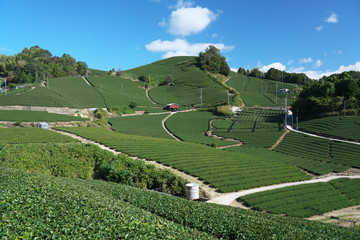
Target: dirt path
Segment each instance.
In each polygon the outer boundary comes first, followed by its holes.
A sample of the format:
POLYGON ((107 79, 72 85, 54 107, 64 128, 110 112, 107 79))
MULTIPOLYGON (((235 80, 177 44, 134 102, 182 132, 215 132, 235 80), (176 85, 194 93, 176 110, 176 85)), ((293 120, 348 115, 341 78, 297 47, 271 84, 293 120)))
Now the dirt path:
POLYGON ((90 86, 94 87, 84 76, 80 77, 90 86))
MULTIPOLYGON (((191 182, 199 184, 201 189, 202 194, 207 198, 212 198, 216 197, 220 195, 215 188, 213 188, 203 182, 196 177, 189 175, 174 168, 167 166, 164 165, 157 162, 139 158, 137 157, 133 157, 129 156, 130 158, 143 161, 148 164, 152 164, 156 166, 157 168, 165 170, 168 170, 174 174, 183 178, 191 182)), ((64 135, 69 136, 83 143, 89 144, 93 144, 98 146, 102 149, 111 152, 116 155, 121 154, 122 154, 122 152, 112 149, 95 141, 87 139, 84 138, 74 134, 57 130, 52 129, 50 130, 64 135)))
POLYGON ((273 150, 275 148, 282 142, 285 137, 290 131, 287 129, 285 129, 284 133, 280 136, 278 140, 269 148, 269 150, 273 150))
POLYGON ((171 113, 163 119, 161 123, 164 130, 173 138, 178 141, 180 141, 182 140, 178 138, 172 133, 168 130, 165 124, 166 120, 176 113, 177 112, 173 112, 171 113))
POLYGON ((319 221, 327 223, 339 225, 339 226, 350 227, 359 226, 360 224, 360 205, 356 205, 358 206, 354 206, 337 210, 335 210, 331 212, 325 213, 322 215, 318 215, 307 218, 308 220, 312 220, 319 221))
POLYGON ((229 205, 238 198, 249 194, 260 192, 277 189, 292 186, 322 182, 327 182, 335 179, 342 178, 360 178, 360 175, 350 176, 346 176, 336 175, 338 176, 333 176, 322 178, 315 179, 304 181, 285 183, 268 186, 245 190, 242 190, 238 192, 223 194, 221 196, 213 198, 208 201, 210 203, 214 203, 222 205, 229 205))
POLYGON ((150 97, 149 92, 150 88, 146 88, 146 97, 154 104, 159 104, 157 103, 150 97))

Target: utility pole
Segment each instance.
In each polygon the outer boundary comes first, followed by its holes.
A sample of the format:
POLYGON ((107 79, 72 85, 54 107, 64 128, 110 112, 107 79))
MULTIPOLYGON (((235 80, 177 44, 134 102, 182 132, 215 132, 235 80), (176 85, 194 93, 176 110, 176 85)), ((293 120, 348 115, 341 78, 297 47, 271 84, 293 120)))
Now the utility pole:
POLYGON ((275 103, 277 106, 278 92, 278 85, 276 82, 276 88, 275 99, 275 103))
POLYGON ((200 90, 200 97, 201 103, 201 107, 202 109, 203 102, 202 91, 202 87, 200 90))
POLYGON ((230 96, 230 92, 228 90, 227 92, 227 105, 229 105, 230 96))
POLYGON ((7 83, 5 78, 4 82, 5 80, 4 91, 5 91, 5 95, 7 95, 7 89, 6 85, 7 83))
POLYGON ((47 88, 49 91, 49 83, 48 76, 46 75, 47 88))

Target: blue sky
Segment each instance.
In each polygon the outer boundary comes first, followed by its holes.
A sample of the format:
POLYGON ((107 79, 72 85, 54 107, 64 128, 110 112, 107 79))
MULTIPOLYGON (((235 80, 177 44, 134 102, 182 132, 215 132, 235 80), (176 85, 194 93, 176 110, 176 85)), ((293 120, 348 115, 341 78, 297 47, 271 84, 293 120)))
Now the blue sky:
POLYGON ((233 70, 242 67, 249 69, 257 67, 264 71, 272 67, 291 72, 305 72, 308 76, 315 78, 347 70, 360 70, 360 0, 304 0, 300 1, 282 0, 191 0, 131 0, 116 1, 104 0, 100 1, 86 0, 0 0, 0 54, 12 55, 18 53, 25 47, 37 45, 48 50, 54 55, 60 56, 66 52, 80 61, 84 61, 92 68, 107 70, 112 68, 125 70, 153 62, 167 57, 181 55, 196 55, 210 44, 217 46, 228 60, 229 65, 233 70))

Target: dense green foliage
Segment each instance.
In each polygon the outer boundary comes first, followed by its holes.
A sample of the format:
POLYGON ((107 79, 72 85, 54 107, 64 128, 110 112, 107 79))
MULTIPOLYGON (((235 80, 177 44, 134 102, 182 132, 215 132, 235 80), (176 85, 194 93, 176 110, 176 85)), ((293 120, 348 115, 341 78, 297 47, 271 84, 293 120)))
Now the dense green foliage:
POLYGON ((28 48, 24 48, 21 53, 16 54, 13 56, 0 55, 0 77, 7 77, 7 80, 11 83, 25 83, 38 81, 47 79, 45 77, 60 77, 80 75, 85 75, 87 70, 87 66, 85 62, 76 61, 75 59, 68 54, 64 54, 60 57, 54 56, 49 51, 36 46, 28 48))
POLYGON ((223 75, 229 75, 230 69, 226 61, 225 57, 221 56, 220 51, 219 49, 218 49, 214 46, 211 45, 205 49, 205 52, 200 52, 199 56, 197 60, 198 65, 202 70, 211 72, 212 73, 219 73, 223 75))
POLYGON ((169 139, 173 138, 167 133, 165 131, 162 127, 161 122, 167 115, 161 114, 159 115, 149 115, 131 116, 127 117, 109 118, 109 122, 114 130, 121 133, 135 135, 154 137, 169 139))
POLYGON ((191 112, 177 113, 172 116, 165 122, 166 126, 171 132, 184 141, 200 143, 209 145, 214 146, 222 146, 234 144, 234 142, 216 139, 211 137, 205 136, 205 134, 209 127, 209 121, 215 116, 211 112, 199 111, 195 111, 191 112))
POLYGON ((39 128, 0 128, 0 144, 11 143, 38 143, 61 142, 73 142, 77 141, 72 138, 52 131, 39 128))
POLYGON ((240 201, 244 201, 248 205, 259 211, 266 211, 277 214, 285 214, 289 216, 304 217, 309 217, 315 215, 320 215, 327 212, 356 205, 360 203, 360 179, 340 179, 325 183, 321 183, 307 184, 283 188, 247 195, 240 198, 240 201))
POLYGON ((141 190, 121 185, 95 181, 50 177, 25 173, 16 170, 0 168, 0 194, 1 210, 0 233, 3 238, 25 237, 30 238, 66 238, 71 237, 79 239, 89 238, 96 239, 212 239, 212 236, 224 239, 347 239, 358 239, 360 235, 359 230, 345 228, 293 218, 259 213, 242 209, 190 201, 166 195, 141 190))
POLYGON ((317 138, 297 133, 290 132, 280 144, 274 150, 287 154, 301 157, 305 157, 313 160, 314 161, 322 161, 329 162, 334 164, 333 169, 334 171, 339 172, 346 170, 349 166, 356 167, 360 167, 360 163, 358 160, 358 155, 360 152, 360 145, 353 144, 349 143, 345 143, 319 138, 317 138))
POLYGON ((0 175, 0 238, 5 239, 131 239, 212 239, 210 235, 189 228, 175 223, 143 210, 123 201, 109 192, 121 190, 125 193, 137 193, 136 189, 102 182, 88 181, 84 182, 76 179, 60 178, 31 174, 21 171, 4 168, 0 168, 0 175))
POLYGON ((10 144, 2 146, 0 150, 0 163, 5 166, 28 170, 34 172, 50 175, 64 177, 73 177, 87 179, 100 179, 108 181, 116 182, 133 186, 165 192, 177 195, 184 195, 185 191, 185 181, 167 171, 158 170, 154 165, 146 165, 143 161, 131 159, 124 155, 116 155, 101 149, 95 145, 73 144, 10 144))
POLYGON ((179 169, 189 174, 196 176, 212 185, 216 188, 223 192, 227 192, 273 184, 307 179, 311 177, 295 167, 261 158, 240 153, 233 153, 215 149, 199 144, 173 141, 164 139, 134 136, 117 133, 98 128, 77 128, 58 128, 61 130, 71 132, 87 138, 92 139, 105 145, 131 155, 163 163, 179 169))
POLYGON ((268 79, 277 81, 281 82, 279 81, 290 83, 294 83, 304 85, 308 82, 310 82, 310 79, 303 73, 290 73, 273 68, 270 68, 265 74, 265 78, 268 79))
POLYGON ((350 71, 348 72, 344 72, 340 74, 334 74, 328 77, 324 77, 318 81, 313 82, 305 86, 298 99, 293 103, 292 108, 297 111, 302 115, 306 116, 317 115, 321 115, 328 112, 342 112, 340 111, 355 113, 359 110, 360 104, 360 72, 350 71))
POLYGON ((299 129, 309 132, 311 132, 322 135, 333 136, 337 138, 355 140, 360 141, 360 116, 332 116, 334 117, 318 118, 306 121, 299 122, 299 129))
POLYGON ((0 121, 6 121, 27 122, 37 122, 41 121, 46 122, 55 122, 59 121, 63 122, 76 121, 84 121, 89 120, 83 118, 74 116, 70 116, 62 114, 49 113, 45 111, 37 111, 17 110, 0 110, 0 121))
POLYGON ((208 106, 226 102, 227 97, 227 93, 223 87, 211 79, 205 72, 198 68, 195 57, 173 57, 136 68, 125 71, 125 74, 137 79, 141 76, 146 76, 145 79, 150 78, 154 86, 160 84, 158 87, 151 88, 149 92, 151 98, 156 102, 162 105, 170 103, 176 103, 187 106, 194 105, 201 106, 201 99, 198 97, 202 96, 202 100, 203 106, 208 106), (171 75, 171 83, 164 85, 159 83, 164 82, 171 75))

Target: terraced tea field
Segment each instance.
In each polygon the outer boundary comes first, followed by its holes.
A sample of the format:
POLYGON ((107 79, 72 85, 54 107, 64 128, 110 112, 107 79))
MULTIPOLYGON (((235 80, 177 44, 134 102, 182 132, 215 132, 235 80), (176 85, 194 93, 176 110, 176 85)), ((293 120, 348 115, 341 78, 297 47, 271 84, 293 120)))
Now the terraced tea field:
POLYGON ((83 118, 74 116, 70 116, 62 114, 49 113, 45 111, 37 111, 17 110, 0 110, 0 121, 5 121, 26 122, 37 122, 41 121, 48 122, 59 122, 80 121, 84 121, 89 120, 83 118))
POLYGON ((161 114, 159 115, 149 115, 131 116, 127 117, 109 118, 109 122, 114 130, 120 133, 152 137, 162 138, 169 139, 173 139, 162 127, 161 121, 169 114, 161 114))
POLYGON ((13 143, 39 143, 60 142, 77 142, 73 138, 51 131, 39 128, 22 128, 0 128, 0 144, 13 143))
POLYGON ((282 117, 283 115, 282 111, 258 110, 250 112, 241 112, 238 116, 230 118, 214 118, 212 122, 211 130, 215 135, 227 138, 237 139, 244 143, 244 146, 257 147, 263 147, 267 148, 271 147, 284 132, 282 121, 282 117))
POLYGON ((320 215, 327 212, 360 204, 360 179, 346 179, 344 178, 331 181, 327 183, 320 183, 308 184, 267 191, 248 195, 240 198, 239 200, 244 202, 248 205, 259 211, 265 211, 276 214, 284 214, 288 216, 304 217, 308 217, 316 215, 320 215))
POLYGON ((240 153, 233 153, 215 149, 200 144, 179 142, 164 139, 143 137, 127 135, 108 131, 104 129, 84 128, 57 128, 91 139, 122 152, 126 153, 130 155, 156 161, 179 169, 191 175, 196 176, 212 185, 216 188, 223 192, 227 192, 267 185, 278 183, 309 179, 309 176, 295 167, 261 158, 240 153))
POLYGON ((176 113, 169 118, 165 123, 167 127, 171 132, 184 141, 200 143, 209 145, 214 144, 217 146, 224 146, 234 144, 234 142, 230 141, 221 140, 209 137, 203 134, 208 130, 209 126, 209 121, 215 116, 210 112, 193 111, 193 112, 176 113))
POLYGON ((360 150, 360 145, 345 143, 318 138, 312 137, 298 133, 290 132, 275 150, 283 153, 295 156, 301 157, 305 157, 311 159, 315 161, 326 162, 338 164, 339 169, 336 169, 337 172, 344 170, 344 165, 347 169, 349 165, 350 166, 359 168, 360 166, 359 156, 360 150))
POLYGON ((130 102, 133 101, 137 103, 137 105, 144 106, 148 106, 152 104, 147 98, 145 92, 145 83, 138 81, 134 81, 127 79, 119 77, 113 76, 104 76, 98 77, 88 77, 89 82, 92 84, 101 95, 103 97, 107 107, 129 105, 130 102))
POLYGON ((360 116, 333 116, 335 117, 330 117, 315 119, 304 121, 299 123, 299 128, 302 130, 315 133, 347 139, 355 140, 360 141, 360 116))

